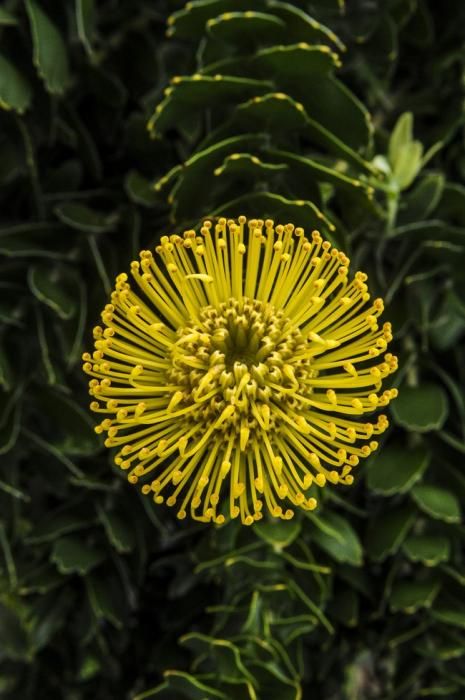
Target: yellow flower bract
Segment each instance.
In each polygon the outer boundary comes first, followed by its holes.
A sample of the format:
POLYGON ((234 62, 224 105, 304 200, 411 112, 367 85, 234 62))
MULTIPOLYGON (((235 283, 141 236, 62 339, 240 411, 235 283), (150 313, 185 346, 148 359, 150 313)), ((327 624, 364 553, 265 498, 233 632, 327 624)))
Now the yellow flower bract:
POLYGON ((84 371, 90 375, 91 409, 105 416, 95 431, 106 432, 105 446, 119 448, 114 462, 128 472, 128 480, 161 503, 176 507, 178 517, 220 523, 239 516, 246 526, 261 518, 265 507, 274 517, 292 518, 295 506, 312 511, 318 502, 307 494, 311 485, 352 484, 352 469, 379 446, 374 438, 389 425, 385 414, 366 422, 362 417, 385 405, 398 394, 396 389, 381 391, 382 380, 397 369, 397 357, 385 352, 392 337, 390 323, 378 324, 384 302, 370 297, 364 273, 359 272, 349 281, 349 259, 314 231, 308 239, 301 228, 241 217, 237 221, 220 218, 216 224, 206 220, 199 232, 185 231, 183 235, 164 236, 154 253, 145 249, 131 266, 131 283, 125 273, 118 276, 111 300, 102 313, 103 326, 94 328, 95 351, 83 354, 84 371))

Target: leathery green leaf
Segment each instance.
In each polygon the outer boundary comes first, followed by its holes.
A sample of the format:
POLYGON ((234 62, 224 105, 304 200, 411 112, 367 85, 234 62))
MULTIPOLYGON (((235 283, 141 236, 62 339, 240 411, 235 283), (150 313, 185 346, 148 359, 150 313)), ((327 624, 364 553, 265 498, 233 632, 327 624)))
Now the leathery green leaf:
POLYGON ((418 447, 411 449, 398 445, 389 445, 383 447, 382 451, 371 459, 367 466, 367 486, 376 493, 386 496, 407 492, 421 477, 425 471, 430 461, 430 454, 424 447, 418 447))
POLYGON ((411 143, 413 136, 413 116, 411 112, 406 112, 400 116, 396 124, 389 140, 388 157, 393 169, 395 169, 401 156, 403 149, 411 143))
POLYGON ((203 110, 209 107, 213 107, 219 102, 224 103, 244 100, 250 97, 264 94, 269 91, 273 84, 267 81, 227 75, 213 75, 196 74, 192 76, 175 76, 171 81, 171 86, 165 90, 166 97, 157 107, 155 112, 148 122, 147 127, 152 136, 175 126, 180 117, 185 116, 186 109, 192 110, 197 109, 203 110))
POLYGON ((386 512, 381 513, 370 522, 370 527, 367 535, 366 546, 369 554, 371 558, 377 561, 381 561, 398 550, 414 522, 415 516, 415 511, 412 507, 406 506, 402 506, 386 512))
POLYGON ((276 519, 272 521, 256 523, 254 530, 258 535, 262 539, 271 545, 276 549, 281 549, 290 545, 296 538, 299 534, 301 529, 301 524, 297 520, 285 521, 276 519))
POLYGON ((51 559, 56 565, 59 571, 64 575, 78 573, 76 574, 84 575, 102 561, 103 555, 101 551, 76 536, 67 536, 59 539, 55 542, 52 550, 51 559))
POLYGON ((434 384, 423 384, 417 387, 404 387, 400 390, 399 395, 393 404, 391 410, 396 423, 412 431, 425 432, 441 429, 446 419, 448 412, 448 401, 447 396, 441 386, 434 384))
POLYGON ((54 311, 61 319, 66 320, 70 319, 76 312, 76 303, 65 287, 65 283, 63 277, 61 277, 57 267, 42 264, 30 267, 28 274, 29 287, 36 298, 54 311))
POLYGON ((16 613, 9 607, 0 602, 0 637, 2 641, 2 645, 0 649, 0 660, 8 659, 17 660, 23 660, 27 659, 29 654, 28 647, 28 638, 27 633, 23 626, 22 622, 16 613))
POLYGON ((460 507, 458 499, 454 493, 443 488, 428 484, 418 484, 412 489, 411 494, 418 507, 433 518, 450 523, 459 523, 461 518, 460 507))
POLYGON ((225 12, 247 10, 251 9, 249 0, 193 0, 189 5, 173 13, 168 19, 168 36, 175 36, 181 39, 191 39, 196 38, 205 31, 207 21, 211 18, 225 12))
POLYGON ((416 612, 420 608, 430 608, 440 588, 440 581, 432 579, 428 579, 423 581, 401 581, 395 582, 391 593, 389 602, 391 610, 395 612, 399 611, 403 611, 409 614, 416 612))
POLYGON ((60 32, 56 26, 34 0, 25 0, 26 7, 31 27, 34 51, 34 64, 47 89, 51 94, 62 95, 68 87, 70 80, 69 64, 66 45, 60 32))
POLYGON ((88 233, 103 233, 114 229, 118 221, 118 213, 113 213, 107 214, 97 211, 86 205, 73 202, 67 202, 60 205, 55 208, 55 213, 62 222, 74 229, 88 233))
POLYGON ((432 609, 431 613, 434 619, 445 624, 459 627, 465 630, 465 611, 459 609, 455 609, 441 606, 438 606, 438 608, 432 609))
POLYGON ((39 398, 39 404, 44 413, 53 424, 54 428, 54 446, 66 455, 92 455, 100 448, 100 441, 93 428, 92 420, 86 411, 71 398, 58 391, 50 391, 44 391, 39 398))
POLYGON ((262 42, 268 39, 276 39, 281 35, 286 28, 285 22, 273 15, 262 12, 258 12, 249 10, 245 12, 230 12, 221 14, 208 20, 206 24, 206 29, 209 34, 217 40, 227 42, 252 44, 258 41, 262 42))
POLYGON ((405 553, 411 561, 416 562, 420 561, 427 566, 434 566, 449 559, 450 547, 450 541, 447 537, 439 535, 429 535, 413 535, 407 538, 403 544, 403 549, 405 553))
POLYGON ((13 64, 2 55, 0 55, 0 107, 6 110, 13 110, 20 114, 24 113, 30 107, 32 96, 32 91, 29 83, 13 64))
POLYGON ((348 563, 354 566, 362 566, 363 554, 361 544, 355 531, 350 524, 345 518, 338 514, 328 511, 312 518, 317 518, 321 527, 316 527, 312 533, 312 538, 316 544, 330 556, 340 563, 348 563))
POLYGON ((86 586, 91 606, 96 618, 108 620, 112 625, 118 629, 122 629, 123 625, 123 601, 121 587, 116 577, 118 572, 110 570, 111 573, 98 570, 97 572, 93 572, 86 576, 86 586))
POLYGON ((120 516, 114 512, 106 511, 103 508, 99 510, 99 516, 107 534, 109 541, 119 553, 126 553, 132 550, 134 546, 134 533, 129 524, 120 516))
POLYGON ((14 15, 4 8, 0 8, 0 26, 12 26, 18 24, 18 20, 14 15))
POLYGON ((76 21, 79 38, 89 55, 92 56, 93 52, 92 44, 94 39, 96 19, 94 0, 76 0, 75 11, 76 9, 76 21))
POLYGON ((345 590, 340 592, 335 597, 331 605, 331 616, 347 627, 355 627, 358 621, 359 611, 359 599, 357 593, 352 588, 348 588, 345 590))

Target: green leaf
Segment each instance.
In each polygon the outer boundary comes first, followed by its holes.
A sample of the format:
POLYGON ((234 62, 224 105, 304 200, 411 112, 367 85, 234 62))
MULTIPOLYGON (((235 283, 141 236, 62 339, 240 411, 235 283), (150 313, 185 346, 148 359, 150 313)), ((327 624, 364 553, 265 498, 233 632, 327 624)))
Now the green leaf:
POLYGON ((415 510, 408 506, 401 506, 400 508, 392 509, 386 512, 382 512, 370 522, 366 543, 366 547, 370 557, 376 561, 383 561, 386 557, 395 553, 400 547, 415 519, 415 510))
POLYGON ((405 203, 404 208, 401 212, 397 222, 404 224, 425 219, 433 212, 441 198, 444 189, 445 181, 444 175, 440 173, 430 173, 421 178, 418 183, 409 196, 405 198, 405 203))
POLYGON ((1 231, 0 240, 0 253, 11 258, 48 258, 56 260, 64 259, 70 257, 69 241, 65 245, 65 241, 55 236, 51 239, 50 234, 53 229, 53 225, 47 222, 48 236, 48 241, 43 228, 43 224, 32 224, 28 227, 22 226, 14 227, 10 227, 1 231))
POLYGON ((423 384, 417 387, 402 387, 396 400, 392 403, 391 411, 397 424, 412 431, 423 432, 438 430, 443 426, 448 414, 448 401, 447 396, 441 386, 434 384, 423 384))
POLYGON ((83 529, 85 529, 93 525, 95 521, 92 511, 88 506, 81 504, 78 506, 72 506, 51 515, 46 518, 44 522, 39 523, 27 537, 27 543, 37 543, 55 540, 63 535, 83 529))
MULTIPOLYGON (((100 441, 93 428, 93 423, 87 412, 83 410, 79 404, 75 403, 73 399, 56 391, 43 391, 37 401, 40 409, 53 427, 53 443, 54 447, 65 454, 86 456, 94 454, 100 447, 100 441)), ((78 475, 82 476, 82 471, 78 475)))
POLYGON ((465 612, 462 610, 446 608, 447 607, 440 607, 436 608, 431 611, 433 618, 445 624, 459 627, 465 629, 465 612))
POLYGON ((72 298, 68 292, 63 279, 57 267, 51 267, 44 264, 30 266, 28 274, 28 282, 31 291, 36 298, 54 311, 61 319, 66 320, 70 319, 76 312, 76 301, 72 298))
POLYGON ((223 203, 217 208, 210 212, 209 216, 238 216, 242 214, 252 217, 258 208, 265 217, 270 217, 280 221, 283 220, 292 221, 296 226, 322 228, 328 229, 325 233, 326 239, 330 237, 329 231, 333 231, 335 227, 319 209, 311 201, 303 200, 290 200, 280 195, 267 192, 252 192, 223 203))
POLYGON ((282 36, 287 24, 273 15, 262 12, 258 12, 249 10, 245 12, 230 12, 221 14, 208 20, 206 24, 206 29, 209 35, 218 41, 242 44, 245 43, 249 46, 261 42, 276 40, 282 36))
POLYGON ((421 608, 430 608, 440 588, 440 582, 432 579, 421 581, 399 581, 394 583, 392 591, 390 595, 389 604, 392 611, 395 612, 401 611, 412 614, 421 608))
POLYGON ((371 459, 367 466, 367 486, 376 493, 386 496, 407 492, 421 477, 425 471, 430 461, 430 453, 424 448, 419 446, 408 450, 400 445, 384 446, 382 451, 371 459))
POLYGON ((262 177, 268 177, 287 170, 286 164, 277 164, 265 162, 256 156, 246 153, 234 153, 227 156, 221 165, 213 171, 216 176, 229 176, 233 178, 240 176, 245 177, 249 176, 252 179, 256 180, 262 177))
POLYGON ((76 21, 79 39, 85 48, 90 57, 93 55, 93 50, 92 43, 94 39, 96 24, 96 15, 94 3, 94 0, 75 0, 76 2, 75 8, 76 12, 76 21))
POLYGON ((329 511, 317 516, 312 515, 312 519, 316 522, 317 526, 312 533, 312 540, 331 557, 341 563, 348 563, 354 566, 361 566, 363 561, 363 551, 357 534, 348 521, 338 514, 329 511))
POLYGON ((56 206, 54 211, 57 217, 65 224, 76 230, 88 233, 102 233, 110 231, 114 229, 118 221, 119 217, 117 213, 106 214, 95 210, 83 204, 72 202, 69 202, 56 206))
POLYGON ((359 599, 357 593, 352 588, 348 588, 335 595, 330 607, 331 617, 348 627, 354 627, 357 625, 359 614, 359 599))
POLYGON ((458 226, 465 226, 465 188, 463 185, 454 183, 446 183, 444 187, 441 199, 438 205, 437 212, 438 216, 445 221, 458 226))
POLYGON ((423 145, 418 141, 414 141, 404 148, 395 168, 393 170, 394 179, 401 190, 408 188, 416 177, 422 166, 423 145))
POLYGON ((279 87, 308 78, 313 81, 320 80, 325 83, 325 78, 331 71, 340 66, 338 55, 324 46, 314 46, 300 42, 300 44, 275 46, 259 50, 252 60, 252 65, 256 65, 264 75, 272 75, 279 87))
POLYGON ((117 573, 102 572, 100 569, 86 577, 86 585, 92 609, 97 619, 104 619, 109 621, 116 629, 123 629, 124 609, 124 602, 120 584, 117 581, 117 573))
POLYGON ((273 84, 268 81, 259 80, 242 77, 216 74, 212 76, 201 74, 195 74, 191 76, 175 76, 171 81, 171 86, 165 91, 166 97, 157 107, 155 112, 148 122, 147 127, 152 136, 177 126, 180 119, 185 118, 187 109, 189 115, 192 116, 192 110, 202 110, 215 107, 218 103, 241 102, 250 97, 263 95, 269 91, 273 84))
POLYGON ((125 179, 125 189, 128 196, 134 203, 147 207, 153 207, 159 200, 159 198, 154 190, 153 184, 150 182, 137 171, 131 170, 127 175, 125 179))
POLYGON ((289 41, 299 41, 306 42, 310 44, 323 44, 327 43, 334 44, 340 51, 345 51, 345 47, 341 40, 327 27, 299 7, 281 0, 267 0, 266 6, 272 10, 274 14, 282 19, 286 21, 286 34, 289 41))
POLYGON ((352 192, 350 193, 359 192, 370 197, 373 193, 373 189, 359 179, 357 179, 315 160, 287 151, 271 148, 266 150, 267 155, 277 160, 287 164, 297 176, 306 182, 310 179, 315 179, 322 182, 334 185, 338 188, 352 192))
MULTIPOLYGON (((64 454, 60 448, 60 442, 58 447, 46 440, 43 440, 42 438, 26 428, 23 428, 22 432, 28 439, 32 449, 37 449, 43 453, 53 457, 61 465, 66 467, 70 471, 74 478, 84 479, 84 473, 64 454)), ((55 434, 52 439, 57 440, 57 436, 55 434)))
POLYGON ((35 606, 31 634, 31 645, 35 653, 36 652, 46 647, 58 631, 64 626, 72 601, 71 597, 67 591, 63 590, 58 595, 56 591, 41 596, 40 602, 35 606))
POLYGON ((169 16, 167 21, 168 27, 168 36, 175 36, 181 39, 193 39, 198 38, 205 30, 207 21, 212 17, 225 12, 250 9, 250 2, 247 0, 192 0, 188 5, 169 16))
POLYGON ((396 168, 404 150, 412 142, 413 134, 413 116, 411 112, 404 112, 398 119, 389 140, 388 153, 388 158, 393 170, 396 168))
POLYGON ((110 542, 119 553, 127 553, 133 549, 135 542, 134 533, 130 524, 121 517, 115 513, 110 511, 105 511, 102 507, 99 511, 99 516, 105 529, 107 535, 110 542))
POLYGON ((287 134, 297 131, 309 138, 314 143, 327 149, 332 154, 344 159, 360 171, 371 173, 376 172, 374 167, 366 161, 352 148, 328 128, 312 117, 305 110, 304 105, 283 92, 274 92, 252 99, 237 106, 231 117, 215 130, 211 131, 202 144, 202 148, 211 147, 219 140, 223 140, 239 131, 273 132, 280 135, 287 134))
POLYGON ((78 673, 78 679, 81 681, 88 681, 94 678, 97 674, 101 672, 102 666, 100 661, 94 656, 86 655, 84 658, 78 673))
POLYGON ((370 147, 374 129, 370 113, 365 107, 343 83, 333 76, 329 76, 327 80, 315 80, 311 92, 300 86, 300 92, 296 93, 306 108, 307 114, 327 131, 332 133, 342 143, 356 152, 370 147), (337 118, 339 114, 344 114, 344 119, 337 118))
POLYGON ((461 519, 460 507, 459 502, 455 494, 445 489, 433 485, 423 484, 418 484, 412 489, 411 494, 414 500, 420 509, 432 517, 450 523, 458 523, 461 519))
POLYGON ((218 639, 204 634, 193 632, 185 635, 179 639, 180 644, 189 648, 193 652, 198 655, 202 655, 208 653, 212 655, 215 661, 215 666, 220 676, 239 677, 245 678, 254 684, 254 677, 247 669, 242 660, 240 647, 226 639, 218 639))
POLYGON ((393 131, 389 142, 388 153, 389 160, 391 164, 394 179, 401 190, 407 188, 413 181, 422 166, 423 147, 421 143, 413 140, 413 117, 412 113, 408 112, 400 116, 393 131))
POLYGON ((6 659, 17 660, 26 660, 29 655, 27 634, 19 618, 12 609, 0 603, 0 638, 2 641, 0 648, 0 662, 6 659))
POLYGON ((53 565, 47 562, 45 564, 37 568, 27 574, 22 578, 18 587, 18 593, 21 595, 29 595, 33 593, 38 593, 42 595, 59 586, 63 583, 62 577, 53 565))
POLYGON ((412 535, 406 539, 403 545, 403 549, 407 557, 414 562, 421 562, 427 566, 434 566, 449 559, 450 547, 450 541, 447 537, 439 535, 412 535))
POLYGON ((255 524, 254 531, 259 537, 271 545, 278 551, 289 546, 296 538, 299 534, 301 529, 301 525, 299 521, 295 520, 287 521, 277 519, 267 522, 259 522, 255 524))
POLYGON ((68 57, 65 43, 58 29, 34 0, 25 0, 26 7, 30 23, 33 42, 34 54, 33 58, 35 66, 47 89, 51 94, 62 95, 70 84, 70 78, 68 57))
POLYGON ((4 56, 0 55, 0 107, 6 110, 13 110, 20 114, 24 113, 30 106, 32 98, 32 91, 29 83, 14 66, 4 56))
POLYGON ((252 143, 263 140, 263 135, 246 134, 241 136, 235 137, 221 141, 206 149, 198 152, 191 158, 185 162, 182 171, 182 177, 179 178, 170 195, 170 199, 173 203, 173 216, 177 218, 182 219, 190 214, 194 205, 197 211, 201 210, 203 205, 210 197, 209 188, 205 185, 214 177, 214 171, 216 167, 220 166, 226 156, 231 153, 236 152, 238 148, 248 147, 252 143))
POLYGON ((18 24, 18 20, 14 15, 4 8, 0 7, 0 26, 13 26, 18 24))
POLYGON ((54 544, 51 555, 51 559, 56 565, 59 571, 64 575, 72 574, 76 573, 82 575, 86 574, 103 560, 104 556, 100 550, 75 536, 67 536, 57 540, 54 544))

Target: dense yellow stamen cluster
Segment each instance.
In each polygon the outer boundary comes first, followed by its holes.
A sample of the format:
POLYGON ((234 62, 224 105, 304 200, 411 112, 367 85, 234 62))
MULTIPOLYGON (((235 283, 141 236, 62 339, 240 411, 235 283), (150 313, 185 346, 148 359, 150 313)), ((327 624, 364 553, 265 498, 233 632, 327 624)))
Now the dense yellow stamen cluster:
POLYGON ((312 511, 318 502, 307 494, 312 483, 322 488, 326 482, 348 484, 353 482, 352 469, 379 446, 374 438, 389 425, 385 414, 370 423, 360 417, 388 404, 398 391, 394 389, 381 391, 382 380, 397 369, 397 357, 385 352, 392 337, 390 323, 379 326, 378 319, 383 310, 382 299, 371 299, 363 272, 348 280, 349 259, 314 231, 309 240, 302 229, 241 217, 237 221, 221 219, 216 224, 206 221, 200 231, 162 237, 155 256, 146 249, 131 266, 132 287, 125 273, 118 276, 111 300, 102 313, 103 325, 94 328, 95 352, 84 354, 84 370, 94 378, 90 381, 91 409, 106 416, 95 431, 108 433, 104 445, 119 448, 115 462, 127 472, 130 483, 142 482, 142 492, 177 509, 177 516, 221 523, 229 516, 249 525, 261 518, 264 504, 273 516, 289 519, 295 514, 292 505, 312 511))

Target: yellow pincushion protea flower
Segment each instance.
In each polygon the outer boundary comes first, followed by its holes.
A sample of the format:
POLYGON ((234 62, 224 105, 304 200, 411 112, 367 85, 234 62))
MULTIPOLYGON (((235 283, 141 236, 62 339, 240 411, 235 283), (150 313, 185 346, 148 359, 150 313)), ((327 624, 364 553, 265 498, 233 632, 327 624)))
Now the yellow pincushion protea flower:
POLYGON ((307 494, 311 484, 352 484, 352 468, 378 448, 374 437, 389 426, 385 414, 373 422, 361 417, 387 405, 398 390, 381 390, 382 380, 397 369, 397 358, 385 351, 392 336, 389 322, 380 327, 378 319, 383 310, 382 299, 371 300, 363 271, 349 281, 349 259, 314 231, 309 241, 302 228, 240 217, 238 221, 219 219, 217 225, 205 220, 199 235, 193 230, 162 238, 155 255, 145 249, 131 266, 132 284, 125 273, 118 276, 111 300, 102 313, 103 325, 94 328, 95 352, 84 354, 84 371, 94 378, 90 381, 91 409, 106 416, 95 431, 108 433, 104 445, 119 448, 115 460, 133 484, 143 483, 141 492, 177 508, 177 517, 220 523, 239 516, 246 526, 261 518, 264 504, 272 515, 289 520, 295 512, 291 505, 312 511, 318 502, 307 494))

